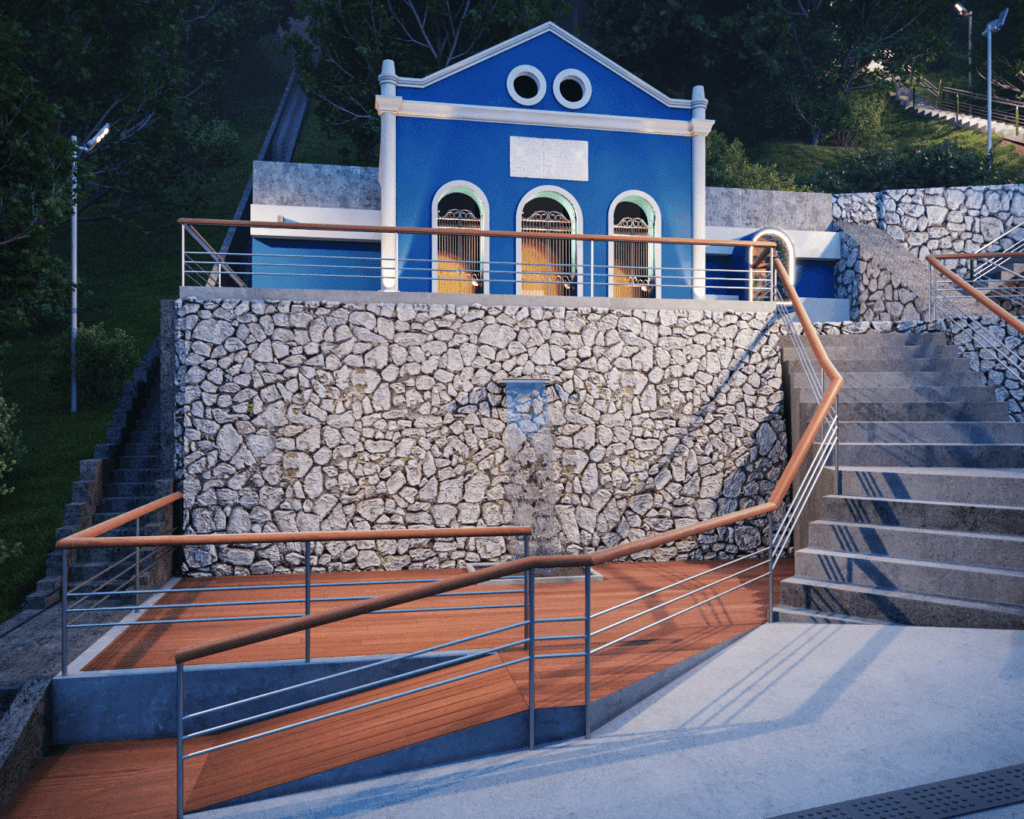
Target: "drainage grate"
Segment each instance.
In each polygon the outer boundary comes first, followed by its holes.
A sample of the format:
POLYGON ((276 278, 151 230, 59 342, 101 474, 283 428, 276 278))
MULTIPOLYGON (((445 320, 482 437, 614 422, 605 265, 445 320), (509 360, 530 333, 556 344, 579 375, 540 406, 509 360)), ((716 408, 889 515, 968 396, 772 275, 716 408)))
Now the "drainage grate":
POLYGON ((889 819, 894 816, 909 819, 944 819, 966 815, 979 811, 1024 802, 1024 765, 1017 765, 969 776, 946 780, 903 790, 890 792, 811 809, 782 814, 771 819, 889 819))

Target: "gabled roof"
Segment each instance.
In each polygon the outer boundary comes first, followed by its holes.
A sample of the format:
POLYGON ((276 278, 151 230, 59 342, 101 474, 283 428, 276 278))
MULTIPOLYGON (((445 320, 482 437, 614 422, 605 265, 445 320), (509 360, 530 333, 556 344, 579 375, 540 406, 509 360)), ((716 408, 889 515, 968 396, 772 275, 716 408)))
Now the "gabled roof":
POLYGON ((677 99, 667 96, 574 36, 552 22, 548 22, 541 25, 438 71, 423 78, 396 77, 396 83, 398 87, 425 88, 462 72, 545 34, 549 33, 559 38, 569 45, 666 107, 681 109, 692 109, 691 100, 677 99))

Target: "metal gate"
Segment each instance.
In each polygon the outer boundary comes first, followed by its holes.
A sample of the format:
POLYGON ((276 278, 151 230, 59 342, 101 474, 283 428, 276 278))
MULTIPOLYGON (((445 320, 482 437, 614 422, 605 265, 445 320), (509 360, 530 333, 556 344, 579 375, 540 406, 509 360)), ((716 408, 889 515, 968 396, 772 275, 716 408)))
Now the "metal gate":
MULTIPOLYGON (((470 235, 437 234, 436 272, 437 292, 475 294, 483 292, 483 282, 481 274, 481 237, 470 235)), ((451 209, 443 216, 438 216, 437 228, 480 230, 481 226, 481 218, 469 210, 451 209)))
MULTIPOLYGON (((615 242, 614 247, 614 255, 612 279, 614 297, 643 298, 656 298, 656 284, 653 262, 653 245, 636 242, 615 242)), ((623 217, 613 228, 614 235, 627 236, 650 236, 650 227, 644 219, 639 217, 623 217)))
MULTIPOLYGON (((576 296, 576 275, 573 262, 573 249, 571 240, 554 238, 522 238, 521 243, 521 290, 522 294, 539 295, 576 296)), ((522 232, 555 233, 571 234, 571 223, 567 216, 557 211, 536 211, 522 220, 522 232)))

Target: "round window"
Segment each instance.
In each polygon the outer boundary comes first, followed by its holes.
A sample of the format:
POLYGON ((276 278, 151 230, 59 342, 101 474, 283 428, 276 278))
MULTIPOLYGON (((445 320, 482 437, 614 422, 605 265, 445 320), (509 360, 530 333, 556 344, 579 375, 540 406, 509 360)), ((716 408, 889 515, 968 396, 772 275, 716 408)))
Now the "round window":
POLYGON ((589 102, 592 92, 592 87, 588 77, 582 72, 577 69, 566 69, 558 74, 553 83, 553 92, 559 104, 566 108, 575 110, 583 107, 589 102))
POLYGON ((539 70, 532 66, 526 65, 521 65, 512 70, 507 77, 506 86, 509 94, 518 104, 526 106, 534 106, 542 100, 546 92, 546 82, 539 70))

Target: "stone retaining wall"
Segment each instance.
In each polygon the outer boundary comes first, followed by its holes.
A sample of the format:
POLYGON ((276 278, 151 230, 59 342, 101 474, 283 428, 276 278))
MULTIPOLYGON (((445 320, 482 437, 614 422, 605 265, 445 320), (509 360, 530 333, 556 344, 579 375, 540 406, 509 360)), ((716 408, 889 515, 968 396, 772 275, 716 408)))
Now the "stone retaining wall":
POLYGON ((917 321, 927 316, 927 302, 929 283, 929 267, 888 235, 874 227, 841 221, 837 225, 842 231, 842 257, 835 267, 836 297, 850 299, 850 316, 852 321, 917 321))
MULTIPOLYGON (((870 193, 838 194, 833 196, 833 216, 836 220, 874 226, 884 230, 922 259, 929 254, 945 252, 974 252, 1024 220, 1024 183, 1007 185, 893 190, 870 193)), ((1002 249, 1003 241, 996 249, 1002 249)))
MULTIPOLYGON (((587 552, 766 501, 785 463, 786 446, 778 349, 779 330, 769 313, 710 313, 664 310, 630 310, 386 304, 346 306, 330 302, 184 300, 176 302, 177 374, 176 467, 183 491, 187 533, 296 531, 509 524, 512 516, 507 497, 504 379, 523 376, 547 379, 555 471, 555 504, 561 548, 570 553, 587 552)), ((315 544, 316 571, 453 567, 476 561, 507 559, 512 544, 495 538, 470 540, 315 544)), ((196 574, 285 573, 303 565, 301 545, 261 548, 188 547, 184 571, 196 574)), ((637 559, 669 560, 743 553, 763 545, 766 523, 758 519, 639 555, 637 559)))

